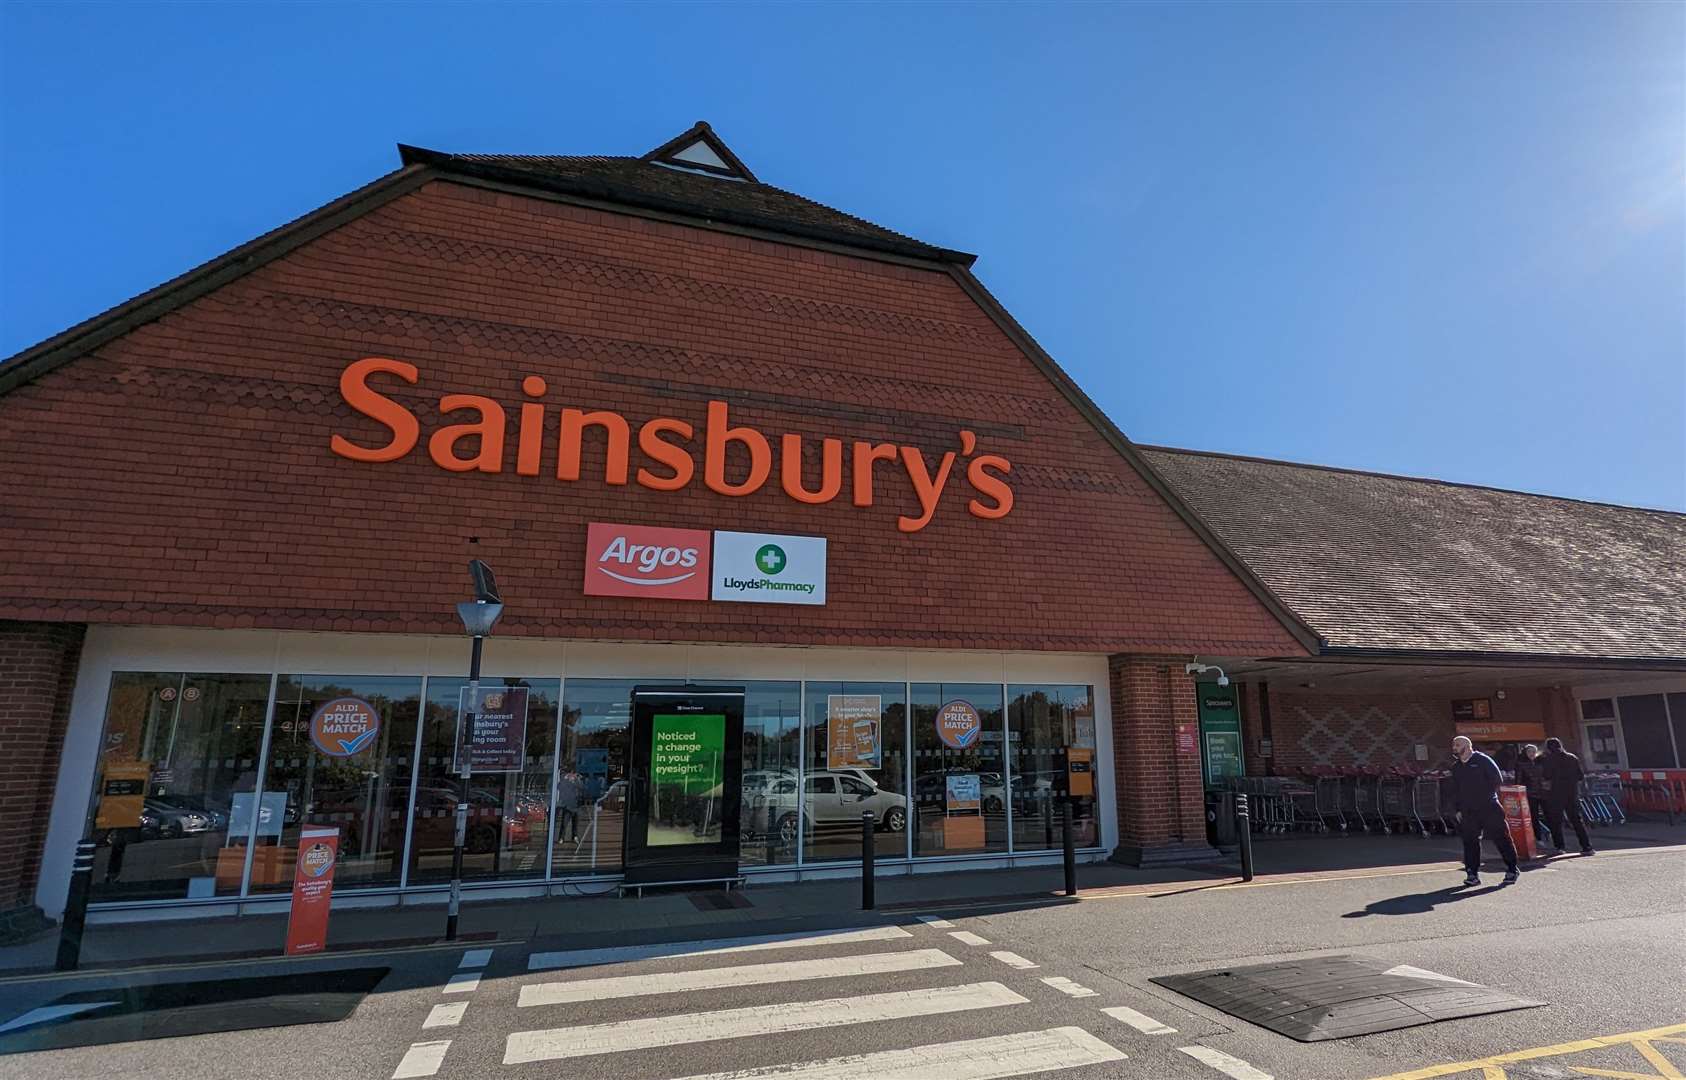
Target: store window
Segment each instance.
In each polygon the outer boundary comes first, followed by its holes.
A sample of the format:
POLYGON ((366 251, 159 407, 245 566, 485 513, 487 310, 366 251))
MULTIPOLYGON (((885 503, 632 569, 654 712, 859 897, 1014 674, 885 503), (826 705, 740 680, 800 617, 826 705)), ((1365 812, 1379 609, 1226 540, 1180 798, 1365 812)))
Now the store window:
POLYGON ((91 898, 95 901, 195 898, 239 893, 270 683, 268 675, 124 672, 113 677, 97 767, 90 834, 97 844, 91 898))
POLYGON ((1617 699, 1617 710, 1626 753, 1627 768, 1667 769, 1676 767, 1678 762, 1668 716, 1667 700, 1663 694, 1622 696, 1617 699))
POLYGON ((1583 725, 1583 744, 1586 750, 1585 768, 1621 768, 1622 758, 1618 724, 1615 718, 1614 699, 1588 699, 1581 702, 1583 725))
POLYGON ((658 684, 659 680, 570 679, 564 683, 563 740, 553 833, 553 874, 558 877, 589 873, 617 872, 621 866, 627 791, 627 770, 633 686, 658 684))
MULTIPOLYGON (((806 684, 807 716, 807 757, 800 816, 804 861, 860 860, 864 813, 874 814, 874 853, 879 857, 905 858, 908 852, 909 803, 907 794, 906 687, 903 683, 851 682, 810 682, 806 684)), ((770 799, 785 830, 797 826, 796 803, 783 793, 796 794, 793 782, 770 799)))
POLYGON ((946 683, 915 683, 910 687, 915 809, 914 854, 928 856, 1005 852, 1008 846, 1007 827, 1008 794, 1005 773, 1002 684, 946 683))
POLYGON ((250 886, 251 893, 282 892, 291 889, 298 832, 303 825, 338 827, 340 837, 335 889, 399 884, 423 681, 418 677, 319 675, 284 675, 279 678, 267 771, 262 784, 259 827, 250 886))
POLYGON ((745 688, 740 845, 740 865, 749 866, 795 863, 797 835, 793 815, 797 805, 794 788, 799 754, 801 703, 801 684, 793 681, 752 681, 743 684, 745 688))
POLYGON ((1071 788, 1074 843, 1081 847, 1098 843, 1097 800, 1098 772, 1094 763, 1095 727, 1092 687, 1084 685, 1009 685, 1009 744, 1012 756, 1011 783, 1013 815, 1013 851, 1057 848, 1062 844, 1060 795, 1071 788))
MULTIPOLYGON (((556 679, 492 678, 481 680, 482 708, 497 721, 484 735, 475 766, 469 776, 469 818, 465 840, 464 879, 536 879, 545 876, 552 813, 550 795, 560 684, 556 679)), ((454 752, 467 683, 463 677, 430 677, 428 681, 408 856, 410 885, 450 881, 455 835, 455 814, 463 786, 454 752)))

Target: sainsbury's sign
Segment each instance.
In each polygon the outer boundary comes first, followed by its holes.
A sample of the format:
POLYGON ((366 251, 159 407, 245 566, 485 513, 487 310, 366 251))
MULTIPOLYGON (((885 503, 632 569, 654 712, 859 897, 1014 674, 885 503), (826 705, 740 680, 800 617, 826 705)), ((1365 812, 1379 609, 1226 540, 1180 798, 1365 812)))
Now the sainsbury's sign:
MULTIPOLYGON (((980 452, 974 431, 957 431, 956 446, 930 461, 919 447, 855 440, 828 437, 820 439, 818 485, 809 487, 803 469, 804 436, 793 432, 771 437, 750 426, 733 426, 727 402, 708 401, 703 430, 684 420, 658 416, 646 420, 636 429, 637 468, 632 457, 633 426, 620 412, 563 407, 556 411, 544 399, 548 384, 535 374, 522 380, 524 399, 516 409, 514 473, 535 478, 549 460, 559 481, 579 481, 587 428, 606 445, 603 483, 665 492, 686 489, 696 480, 699 455, 703 485, 721 495, 741 498, 775 482, 787 497, 808 505, 827 504, 843 496, 848 459, 848 498, 854 507, 873 507, 882 483, 911 490, 919 505, 918 514, 897 516, 901 532, 918 532, 931 523, 947 485, 964 482, 971 495, 966 504, 970 515, 987 520, 1003 519, 1013 508, 1014 496, 1007 479, 1012 464, 1002 455, 980 452), (728 470, 728 455, 734 445, 749 464, 728 470)), ((410 408, 370 385, 375 376, 419 385, 422 376, 416 364, 372 356, 348 364, 339 380, 342 397, 353 410, 386 429, 385 442, 373 446, 333 433, 329 447, 334 454, 357 462, 386 463, 407 457, 421 441, 422 421, 410 408)), ((505 441, 509 422, 505 405, 488 396, 447 392, 438 399, 438 415, 465 421, 436 425, 427 440, 428 458, 449 472, 502 473, 509 462, 505 441)))

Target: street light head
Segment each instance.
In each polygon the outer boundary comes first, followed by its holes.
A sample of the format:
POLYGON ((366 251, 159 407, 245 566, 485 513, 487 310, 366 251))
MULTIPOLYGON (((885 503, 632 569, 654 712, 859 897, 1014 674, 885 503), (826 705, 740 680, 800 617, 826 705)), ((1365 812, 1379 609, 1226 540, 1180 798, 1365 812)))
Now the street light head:
POLYGON ((499 603, 476 601, 470 601, 457 604, 457 611, 470 637, 487 637, 503 611, 503 605, 499 603))
POLYGON ((477 601, 489 604, 501 604, 502 600, 492 569, 483 560, 475 559, 470 561, 469 568, 474 588, 474 594, 477 601))

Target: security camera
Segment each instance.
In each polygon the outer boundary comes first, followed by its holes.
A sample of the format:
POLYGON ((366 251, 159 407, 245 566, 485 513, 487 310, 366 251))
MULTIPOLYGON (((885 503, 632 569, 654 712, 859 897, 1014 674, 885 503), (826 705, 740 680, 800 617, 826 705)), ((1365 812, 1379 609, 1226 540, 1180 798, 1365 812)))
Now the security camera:
POLYGON ((1230 685, 1230 681, 1227 675, 1220 674, 1216 684, 1220 687, 1226 687, 1230 685))

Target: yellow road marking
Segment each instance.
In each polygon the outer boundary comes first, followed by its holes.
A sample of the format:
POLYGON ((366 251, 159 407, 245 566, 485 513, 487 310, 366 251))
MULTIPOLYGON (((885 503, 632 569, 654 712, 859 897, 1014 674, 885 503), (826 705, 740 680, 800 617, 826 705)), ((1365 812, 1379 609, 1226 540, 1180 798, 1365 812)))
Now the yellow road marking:
POLYGON ((1634 1046, 1658 1071, 1663 1080, 1686 1080, 1686 1076, 1645 1040, 1636 1040, 1634 1046))
MULTIPOLYGON (((1667 1037, 1686 1034, 1686 1023, 1622 1034, 1590 1038, 1555 1045, 1512 1052, 1469 1061, 1439 1065, 1373 1078, 1373 1080, 1427 1080, 1481 1069, 1485 1080, 1505 1080, 1502 1066, 1518 1062, 1628 1044, 1645 1044, 1651 1040, 1684 1041, 1667 1037)), ((1641 1080, 1657 1080, 1657 1074, 1645 1075, 1584 1069, 1576 1070, 1592 1074, 1615 1077, 1637 1077, 1641 1080)), ((1682 1076, 1672 1065, 1663 1060, 1659 1066, 1670 1070, 1661 1074, 1663 1080, 1675 1080, 1682 1076)), ((1639 1051, 1656 1066, 1662 1056, 1647 1044, 1639 1051)))

